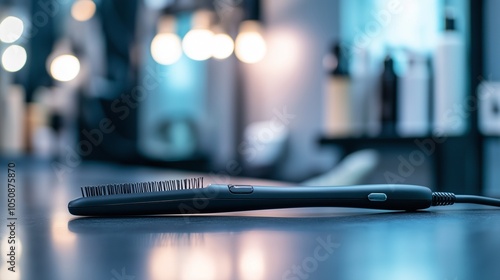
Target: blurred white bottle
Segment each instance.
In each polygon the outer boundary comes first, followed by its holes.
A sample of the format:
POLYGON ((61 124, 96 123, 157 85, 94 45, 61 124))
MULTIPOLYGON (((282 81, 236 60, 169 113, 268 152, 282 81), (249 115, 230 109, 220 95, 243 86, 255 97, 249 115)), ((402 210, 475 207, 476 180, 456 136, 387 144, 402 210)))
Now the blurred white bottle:
POLYGON ((434 90, 434 121, 433 130, 435 134, 450 136, 455 136, 463 134, 467 129, 465 113, 466 87, 466 60, 464 40, 460 33, 456 29, 456 24, 453 11, 448 9, 446 15, 445 30, 438 39, 434 60, 434 73, 435 77, 434 90))
POLYGON ((425 136, 430 131, 429 106, 429 85, 430 79, 428 65, 425 56, 415 53, 410 53, 406 72, 401 79, 399 90, 398 107, 398 116, 397 131, 399 135, 407 137, 418 136, 425 136))
POLYGON ((373 82, 370 67, 370 57, 368 51, 365 49, 360 49, 354 54, 351 69, 352 84, 351 88, 350 101, 351 109, 350 107, 352 126, 352 132, 353 136, 360 136, 368 131, 368 127, 370 106, 374 106, 370 103, 369 96, 370 92, 373 88, 373 82))
POLYGON ((3 108, 2 118, 1 123, 2 121, 0 136, 1 144, 0 149, 2 153, 10 155, 18 155, 24 153, 25 149, 25 106, 25 97, 24 88, 19 85, 9 85, 7 92, 3 96, 1 103, 3 108))

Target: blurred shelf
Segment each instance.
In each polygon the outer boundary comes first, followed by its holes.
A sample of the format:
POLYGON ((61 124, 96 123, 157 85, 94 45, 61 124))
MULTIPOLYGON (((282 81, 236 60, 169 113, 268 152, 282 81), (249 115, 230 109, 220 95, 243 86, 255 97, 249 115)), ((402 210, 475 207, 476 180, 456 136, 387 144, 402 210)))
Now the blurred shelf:
POLYGON ((358 145, 362 144, 373 145, 398 144, 405 144, 412 143, 417 140, 421 140, 430 138, 431 137, 406 137, 394 136, 386 135, 388 136, 368 137, 352 137, 338 138, 326 136, 320 136, 318 141, 322 145, 343 145, 341 146, 350 145, 358 145))
POLYGON ((191 171, 204 172, 208 170, 208 166, 209 160, 205 155, 196 155, 189 158, 183 159, 161 160, 146 158, 142 158, 138 161, 133 163, 136 164, 173 169, 187 170, 191 171))
POLYGON ((430 140, 438 146, 441 146, 442 143, 462 143, 467 136, 459 136, 447 137, 444 142, 435 141, 432 136, 420 137, 404 137, 393 135, 383 135, 385 136, 371 137, 356 137, 336 138, 325 136, 319 136, 318 143, 323 146, 330 145, 336 145, 341 147, 348 151, 354 151, 363 148, 383 148, 393 146, 407 146, 416 145, 420 142, 426 142, 430 140))
MULTIPOLYGON (((395 135, 381 135, 383 136, 371 137, 352 137, 338 138, 326 136, 321 136, 317 139, 320 145, 335 145, 352 147, 369 146, 374 147, 390 145, 402 145, 415 144, 416 141, 432 140, 433 136, 431 135, 416 137, 403 137, 395 135)), ((460 141, 466 138, 465 136, 452 136, 446 138, 446 142, 451 140, 452 142, 460 141)), ((433 140, 437 144, 438 142, 433 140)))

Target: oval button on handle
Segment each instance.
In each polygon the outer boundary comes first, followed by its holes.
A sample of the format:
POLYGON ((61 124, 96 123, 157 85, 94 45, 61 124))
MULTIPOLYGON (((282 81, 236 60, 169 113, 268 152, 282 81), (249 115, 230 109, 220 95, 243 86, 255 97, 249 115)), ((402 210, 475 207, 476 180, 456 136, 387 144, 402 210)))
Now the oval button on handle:
POLYGON ((382 202, 387 200, 387 195, 384 193, 371 193, 368 195, 368 199, 371 201, 378 202, 382 202))
POLYGON ((253 188, 252 186, 244 185, 232 185, 230 186, 229 187, 229 191, 234 194, 250 194, 253 192, 253 188))

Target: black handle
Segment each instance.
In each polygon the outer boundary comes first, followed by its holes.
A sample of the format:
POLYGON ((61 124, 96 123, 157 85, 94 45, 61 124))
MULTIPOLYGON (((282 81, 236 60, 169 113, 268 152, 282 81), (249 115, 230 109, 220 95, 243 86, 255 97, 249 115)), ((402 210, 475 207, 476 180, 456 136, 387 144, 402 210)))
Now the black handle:
POLYGON ((149 193, 144 193, 81 198, 70 202, 68 206, 71 213, 75 215, 99 216, 118 215, 180 214, 210 213, 268 209, 303 207, 348 207, 393 210, 418 210, 430 207, 432 202, 432 191, 427 187, 411 185, 389 185, 367 185, 336 187, 278 187, 231 185, 211 185, 202 189, 198 189, 149 193))

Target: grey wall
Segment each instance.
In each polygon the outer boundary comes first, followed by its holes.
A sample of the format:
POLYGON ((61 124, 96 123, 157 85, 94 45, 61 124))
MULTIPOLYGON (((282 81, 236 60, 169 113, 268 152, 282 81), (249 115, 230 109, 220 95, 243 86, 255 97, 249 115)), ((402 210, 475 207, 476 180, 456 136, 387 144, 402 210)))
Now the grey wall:
POLYGON ((265 38, 268 44, 268 54, 263 61, 253 65, 246 65, 244 69, 247 91, 245 96, 247 109, 246 122, 269 120, 275 117, 276 110, 281 111, 286 107, 286 111, 296 116, 290 122, 291 139, 288 158, 282 166, 281 177, 288 180, 300 180, 313 174, 331 168, 334 163, 334 154, 327 150, 319 148, 316 140, 321 133, 322 113, 322 98, 326 75, 322 65, 322 59, 329 46, 338 36, 338 21, 339 1, 323 0, 263 0, 264 21, 266 32, 265 38))

